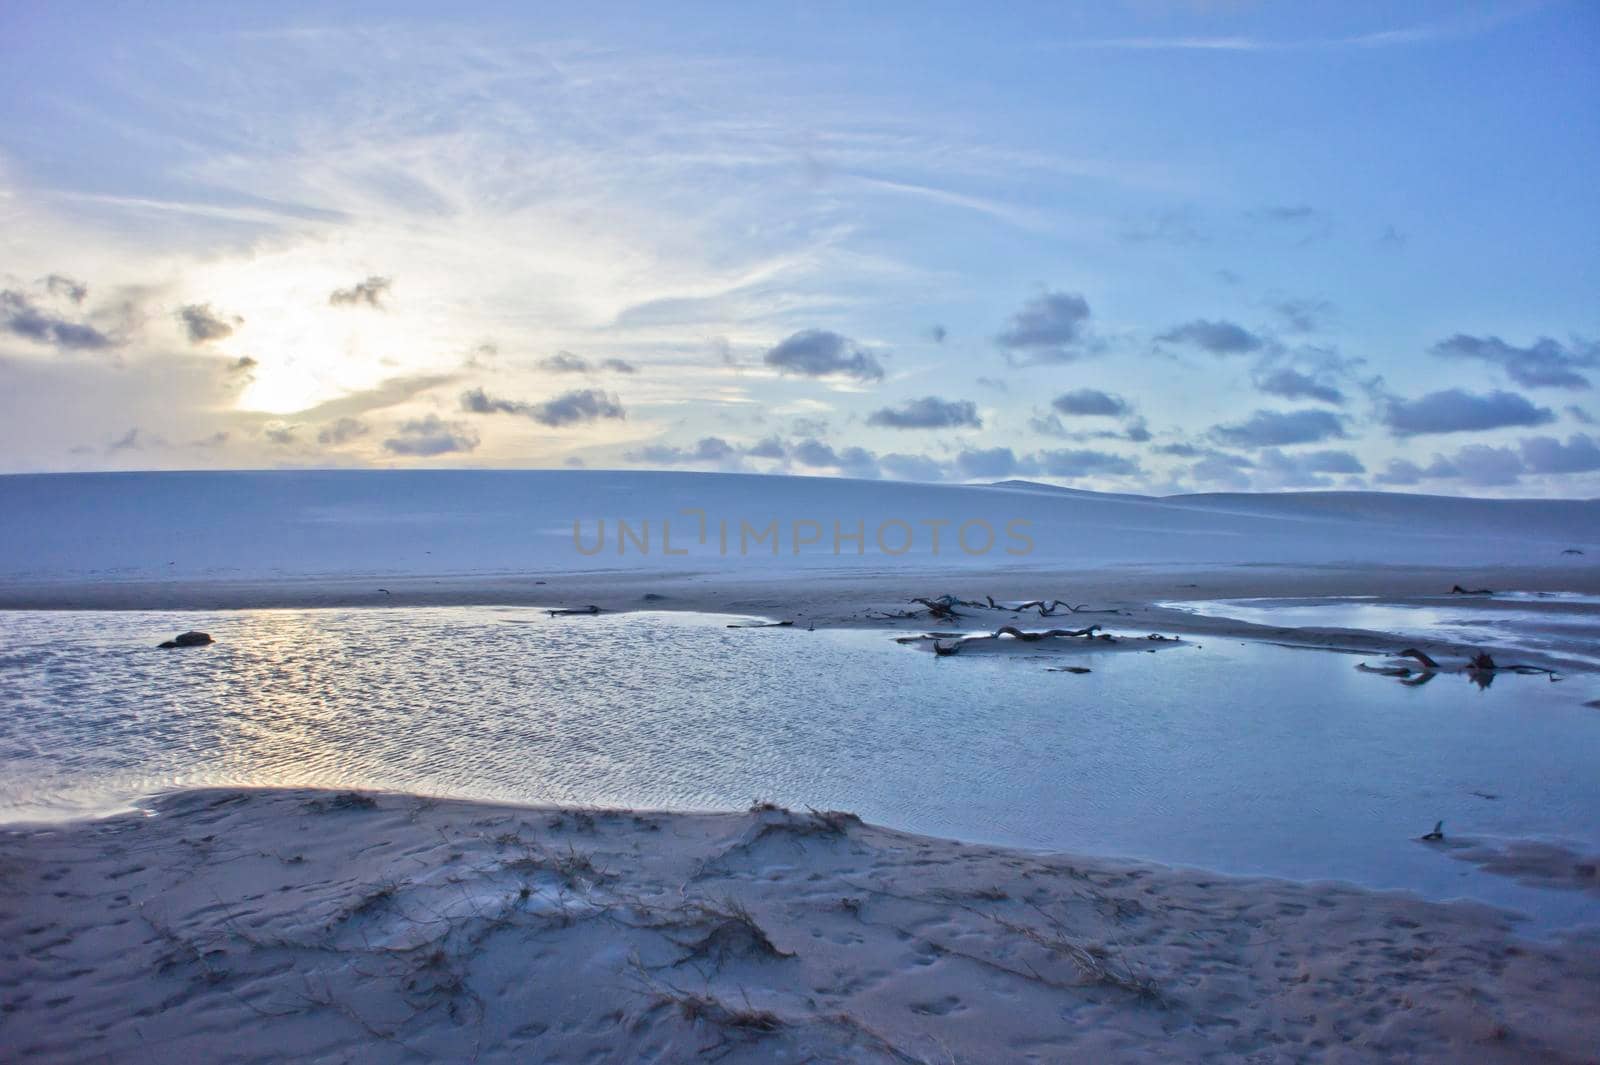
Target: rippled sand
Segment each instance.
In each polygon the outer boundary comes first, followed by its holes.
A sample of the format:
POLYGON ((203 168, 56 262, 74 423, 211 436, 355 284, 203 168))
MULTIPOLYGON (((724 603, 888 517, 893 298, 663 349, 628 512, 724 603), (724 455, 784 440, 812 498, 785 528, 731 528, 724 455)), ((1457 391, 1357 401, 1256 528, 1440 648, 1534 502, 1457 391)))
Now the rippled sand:
POLYGON ((497 1061, 956 1062, 1240 1060, 1504 1062, 1591 1061, 1600 1036, 1600 940, 1592 933, 1539 944, 1515 939, 1504 914, 1473 904, 1441 904, 1338 885, 1238 879, 1145 865, 972 846, 879 829, 846 816, 778 811, 696 815, 523 808, 311 791, 193 792, 162 799, 153 815, 0 833, 0 1054, 9 1061, 497 1061))

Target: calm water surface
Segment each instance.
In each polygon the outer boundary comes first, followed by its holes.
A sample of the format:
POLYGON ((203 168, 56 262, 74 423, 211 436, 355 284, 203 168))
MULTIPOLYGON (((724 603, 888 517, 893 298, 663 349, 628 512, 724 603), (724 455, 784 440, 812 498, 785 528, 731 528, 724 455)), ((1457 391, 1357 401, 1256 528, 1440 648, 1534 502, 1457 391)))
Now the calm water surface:
POLYGON ((1575 593, 1507 592, 1488 597, 1455 596, 1392 602, 1363 597, 1263 598, 1170 602, 1162 606, 1269 626, 1362 630, 1394 633, 1413 639, 1438 639, 1481 646, 1501 652, 1530 651, 1550 654, 1600 670, 1600 597, 1575 593))
POLYGON ((1125 855, 1241 873, 1338 878, 1447 896, 1466 894, 1536 913, 1542 922, 1600 921, 1594 896, 1517 886, 1412 842, 1441 817, 1459 835, 1550 838, 1600 848, 1600 712, 1581 704, 1600 695, 1597 678, 1502 677, 1486 692, 1453 674, 1416 689, 1355 671, 1352 656, 1218 640, 1153 652, 1084 656, 1090 675, 1045 672, 1059 657, 964 656, 946 660, 895 645, 884 632, 726 629, 729 618, 661 612, 559 619, 519 607, 199 613, 0 613, 0 814, 15 820, 105 811, 170 787, 225 785, 357 786, 481 799, 690 809, 741 807, 755 798, 852 810, 875 822, 931 834, 1030 847, 1125 855), (189 627, 212 632, 216 645, 161 652, 153 644, 189 627))

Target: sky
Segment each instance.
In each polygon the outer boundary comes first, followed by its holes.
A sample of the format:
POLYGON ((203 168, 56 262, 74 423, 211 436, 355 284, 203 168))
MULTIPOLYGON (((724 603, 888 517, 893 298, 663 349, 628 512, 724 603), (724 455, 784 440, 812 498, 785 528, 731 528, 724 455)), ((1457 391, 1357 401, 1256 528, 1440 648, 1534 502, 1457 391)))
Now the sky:
POLYGON ((1572 2, 883 4, 471 4, 71 5, 13 2, 0 6, 0 472, 307 467, 680 468, 959 482, 1020 478, 1125 493, 1366 489, 1494 496, 1600 497, 1600 3, 1572 2))

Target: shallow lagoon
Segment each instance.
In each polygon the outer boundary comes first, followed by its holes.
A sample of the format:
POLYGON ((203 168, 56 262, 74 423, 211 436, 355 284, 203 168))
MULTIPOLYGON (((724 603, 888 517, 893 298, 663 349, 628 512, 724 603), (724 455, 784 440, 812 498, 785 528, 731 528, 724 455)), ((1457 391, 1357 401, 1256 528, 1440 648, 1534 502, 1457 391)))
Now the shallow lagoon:
POLYGON ((1365 597, 1263 598, 1170 602, 1160 605, 1214 617, 1225 617, 1260 625, 1391 632, 1412 640, 1437 639, 1507 651, 1528 651, 1552 654, 1600 669, 1600 597, 1575 593, 1509 592, 1486 596, 1452 596, 1393 601, 1365 597))
POLYGON ((521 607, 184 613, 0 613, 0 804, 11 819, 109 810, 168 787, 222 785, 354 786, 495 800, 689 809, 741 807, 756 798, 853 810, 869 820, 929 834, 1031 847, 1139 857, 1230 872, 1349 880, 1449 897, 1462 893, 1537 913, 1542 924, 1600 920, 1594 895, 1523 887, 1413 842, 1440 817, 1450 833, 1482 837, 1540 837, 1600 848, 1600 712, 1581 705, 1597 695, 1594 678, 1501 677, 1485 692, 1457 674, 1414 689, 1356 671, 1352 656, 1216 639, 1150 653, 1084 655, 1089 675, 1045 672, 1061 654, 939 658, 895 645, 887 633, 861 630, 727 629, 728 618, 661 612, 554 619, 521 607), (188 627, 212 632, 214 646, 166 653, 153 644, 188 627))

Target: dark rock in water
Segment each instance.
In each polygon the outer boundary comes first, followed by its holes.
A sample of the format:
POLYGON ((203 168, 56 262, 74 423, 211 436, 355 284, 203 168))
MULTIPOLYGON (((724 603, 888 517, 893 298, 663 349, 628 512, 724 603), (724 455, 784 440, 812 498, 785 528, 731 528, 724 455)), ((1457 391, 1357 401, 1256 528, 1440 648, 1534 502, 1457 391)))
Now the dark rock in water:
POLYGON ((663 601, 668 597, 657 593, 647 593, 641 596, 642 601, 650 602, 663 601))
POLYGON ((162 649, 168 649, 208 645, 215 641, 209 634, 198 631, 187 631, 170 640, 163 642, 157 646, 162 649))

